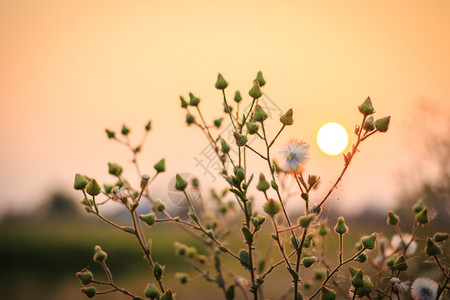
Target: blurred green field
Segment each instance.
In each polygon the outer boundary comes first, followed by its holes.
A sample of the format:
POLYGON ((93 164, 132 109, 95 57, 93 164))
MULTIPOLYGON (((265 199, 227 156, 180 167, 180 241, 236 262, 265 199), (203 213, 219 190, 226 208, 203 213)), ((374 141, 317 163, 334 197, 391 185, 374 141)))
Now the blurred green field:
MULTIPOLYGON (((92 261, 93 249, 96 244, 100 245, 109 255, 107 262, 118 285, 140 295, 147 283, 151 279, 150 270, 134 237, 110 227, 90 220, 81 219, 77 221, 63 222, 59 221, 35 223, 24 222, 0 225, 0 293, 2 299, 69 299, 87 299, 80 291, 81 286, 74 274, 88 265, 97 279, 105 279, 102 269, 92 261)), ((222 294, 214 284, 199 280, 184 286, 177 282, 174 272, 187 272, 193 277, 198 276, 183 259, 174 255, 174 248, 173 244, 175 240, 191 246, 196 246, 200 253, 205 253, 204 245, 174 225, 159 225, 147 231, 147 235, 152 238, 152 247, 153 255, 160 264, 167 266, 164 274, 166 286, 172 286, 176 292, 178 299, 200 299, 223 298, 222 294)), ((392 237, 393 230, 384 224, 384 219, 377 222, 346 222, 350 227, 350 233, 345 236, 345 258, 354 252, 353 246, 364 233, 380 232, 392 237)), ((288 289, 290 285, 290 277, 283 266, 274 271, 264 285, 265 298, 278 299, 280 292, 288 289)), ((425 275, 439 280, 431 263, 423 263, 418 265, 412 263, 408 273, 425 275)), ((337 235, 331 231, 327 249, 328 260, 331 266, 335 266, 337 249, 337 235)), ((237 263, 222 253, 223 264, 229 266, 231 272, 248 277, 247 272, 237 263)), ((258 234, 258 243, 264 251, 259 254, 261 258, 272 241, 268 232, 270 228, 267 223, 263 234, 258 234)), ((239 234, 231 237, 232 244, 231 249, 236 252, 244 247, 239 234)), ((97 297, 101 299, 131 299, 123 295, 118 293, 97 297)), ((431 225, 419 234, 423 238, 425 232, 432 233, 447 230, 431 225)), ((337 279, 339 282, 343 282, 348 274, 348 267, 344 267, 337 279)), ((280 257, 273 246, 272 261, 278 261, 280 257)), ((423 252, 424 241, 419 243, 418 253, 423 252)), ((244 299, 241 292, 237 291, 237 299, 244 299)), ((231 283, 234 277, 226 276, 227 283, 231 283)), ((420 254, 411 258, 419 262, 420 254)), ((215 272, 211 268, 211 276, 215 276, 215 272)), ((343 287, 348 288, 348 284, 343 283, 343 287)), ((371 269, 366 262, 366 269, 371 269)), ((358 262, 352 264, 358 267, 358 262)))

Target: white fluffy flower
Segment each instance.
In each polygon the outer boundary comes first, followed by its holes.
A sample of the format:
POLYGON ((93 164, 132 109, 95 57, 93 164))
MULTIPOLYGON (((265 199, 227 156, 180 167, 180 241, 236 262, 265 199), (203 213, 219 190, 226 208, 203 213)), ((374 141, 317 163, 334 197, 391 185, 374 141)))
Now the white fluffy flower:
MULTIPOLYGON (((399 235, 394 235, 391 240, 391 246, 393 251, 395 252, 401 250, 404 248, 399 235)), ((407 250, 405 254, 408 256, 412 255, 416 252, 417 248, 417 243, 414 241, 412 241, 407 250)), ((402 233, 403 240, 405 244, 408 244, 411 238, 411 234, 404 233, 403 235, 402 233)))
POLYGON ((401 280, 396 277, 392 277, 390 281, 392 285, 392 288, 393 292, 398 293, 407 291, 409 288, 409 287, 408 283, 400 281, 401 280))
POLYGON ((434 281, 428 278, 422 277, 415 280, 411 287, 411 294, 414 300, 435 300, 437 295, 438 288, 438 284, 434 281))
POLYGON ((306 163, 309 158, 309 145, 303 142, 291 141, 282 151, 284 157, 285 163, 284 167, 286 171, 293 172, 301 171, 304 167, 306 163))

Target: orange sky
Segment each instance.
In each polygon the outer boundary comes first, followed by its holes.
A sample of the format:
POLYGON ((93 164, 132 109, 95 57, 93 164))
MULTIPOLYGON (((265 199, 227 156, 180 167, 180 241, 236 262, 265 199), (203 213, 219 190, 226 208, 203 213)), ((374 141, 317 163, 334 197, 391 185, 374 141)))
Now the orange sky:
MULTIPOLYGON (((294 108, 295 125, 283 134, 277 147, 281 147, 291 137, 311 142, 311 160, 307 170, 322 175, 324 187, 337 177, 343 162, 341 157, 329 157, 319 151, 314 138, 321 125, 331 121, 341 123, 351 132, 360 118, 356 107, 370 94, 379 117, 393 115, 390 133, 374 137, 364 145, 341 186, 337 205, 357 210, 369 205, 392 207, 399 173, 408 169, 418 159, 413 148, 421 142, 414 138, 414 129, 407 131, 404 127, 415 103, 421 99, 435 102, 448 112, 450 88, 450 2, 445 0, 427 1, 175 1, 124 1, 2 0, 0 4, 0 139, 0 210, 35 207, 48 191, 54 189, 70 189, 74 173, 79 172, 104 180, 111 179, 105 172, 107 161, 118 161, 127 168, 126 173, 135 178, 125 150, 105 139, 103 128, 108 127, 118 129, 124 121, 138 133, 149 118, 153 120, 154 128, 141 160, 143 171, 152 174, 152 165, 162 157, 166 157, 169 172, 155 182, 154 193, 164 199, 169 181, 175 172, 189 172, 198 174, 206 186, 209 180, 195 164, 194 159, 207 143, 200 131, 184 126, 184 114, 179 107, 178 96, 192 91, 201 98, 205 116, 211 120, 218 116, 221 100, 220 93, 213 87, 218 71, 230 81, 229 94, 237 88, 246 94, 257 71, 262 69, 268 83, 264 91, 283 110, 294 108)), ((140 135, 131 137, 139 141, 140 135)))

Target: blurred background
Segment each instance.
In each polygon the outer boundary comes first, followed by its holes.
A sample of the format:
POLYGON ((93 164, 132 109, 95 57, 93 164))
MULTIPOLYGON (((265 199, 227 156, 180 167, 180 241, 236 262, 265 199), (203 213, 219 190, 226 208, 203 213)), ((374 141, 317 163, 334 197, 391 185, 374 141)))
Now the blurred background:
MULTIPOLYGON (((274 147, 279 149, 291 139, 303 140, 311 145, 311 157, 305 173, 321 175, 322 183, 312 200, 320 199, 338 176, 343 165, 342 156, 329 156, 320 151, 315 141, 318 129, 327 122, 341 123, 350 134, 349 150, 354 139, 352 132, 361 119, 357 108, 367 96, 372 97, 377 117, 392 116, 389 133, 376 135, 365 143, 329 203, 327 214, 331 225, 341 213, 349 217, 348 225, 356 227, 354 239, 364 232, 389 230, 384 224, 387 210, 394 209, 407 222, 412 204, 422 197, 435 216, 430 232, 448 229, 450 189, 450 84, 450 2, 446 1, 286 1, 189 1, 120 1, 2 0, 0 4, 0 140, 0 261, 1 292, 8 299, 83 299, 73 273, 90 264, 94 245, 99 244, 110 254, 112 267, 122 284, 139 292, 148 279, 139 249, 132 239, 98 222, 84 212, 79 203, 81 195, 72 190, 74 173, 82 173, 110 184, 113 179, 107 172, 107 161, 124 165, 126 177, 137 185, 139 181, 126 148, 107 140, 104 128, 119 131, 123 123, 132 129, 131 142, 139 143, 148 120, 152 120, 152 128, 139 160, 143 172, 153 174, 152 166, 162 158, 166 159, 167 171, 156 179, 151 188, 151 195, 167 202, 170 209, 170 183, 176 172, 193 174, 200 179, 206 201, 211 187, 224 188, 222 180, 199 162, 208 143, 200 131, 185 125, 185 115, 179 104, 179 96, 192 92, 201 99, 202 112, 209 122, 221 115, 223 97, 213 86, 219 71, 231 83, 226 91, 231 99, 234 90, 241 90, 245 105, 251 102, 247 95, 258 70, 263 71, 267 84, 263 89, 268 105, 272 105, 270 136, 279 129, 278 116, 292 107, 295 124, 284 131, 274 147)), ((162 227, 153 233, 155 254, 164 262, 175 261, 181 270, 188 267, 172 255, 173 239, 189 242, 189 238, 171 227, 162 227)), ((124 222, 119 206, 105 206, 107 215, 124 222)), ((204 287, 200 283, 180 297, 189 298, 199 288, 216 291, 212 284, 204 287)), ((249 164, 256 174, 262 169, 256 156, 249 164)), ((299 207, 295 202, 289 205, 294 213, 299 207)))

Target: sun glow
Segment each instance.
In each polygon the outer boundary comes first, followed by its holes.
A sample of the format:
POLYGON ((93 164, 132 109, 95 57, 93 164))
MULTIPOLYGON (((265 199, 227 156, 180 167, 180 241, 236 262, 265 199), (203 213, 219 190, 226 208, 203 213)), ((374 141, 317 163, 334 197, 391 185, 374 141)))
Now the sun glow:
POLYGON ((317 135, 317 142, 321 150, 325 153, 329 155, 337 155, 343 152, 347 146, 348 142, 348 136, 347 132, 344 127, 339 124, 335 123, 327 123, 321 127, 317 135))

